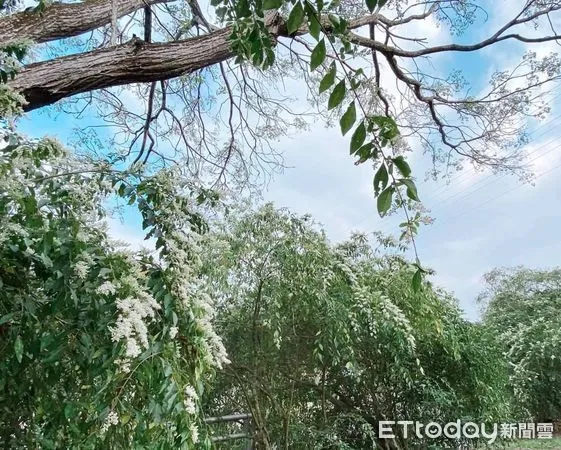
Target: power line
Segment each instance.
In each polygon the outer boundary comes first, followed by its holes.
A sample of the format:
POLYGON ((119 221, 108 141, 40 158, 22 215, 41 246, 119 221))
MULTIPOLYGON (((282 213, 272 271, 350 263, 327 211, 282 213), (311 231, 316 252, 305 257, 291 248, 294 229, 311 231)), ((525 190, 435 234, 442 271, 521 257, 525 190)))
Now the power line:
MULTIPOLYGON (((493 181, 460 197, 458 200, 465 198, 486 186, 492 184, 510 174, 495 175, 491 174, 472 185, 466 189, 471 189, 472 187, 480 185, 491 178, 493 181)), ((529 134, 535 134, 540 128, 548 127, 547 130, 534 137, 538 138, 554 130, 551 125, 561 118, 561 113, 541 125, 535 129, 529 134)), ((441 200, 432 206, 431 209, 438 205, 439 206, 465 192, 467 190, 461 190, 441 200)), ((557 138, 553 137, 552 139, 541 145, 528 154, 527 156, 534 154, 554 141, 557 138)), ((387 216, 377 223, 379 225, 384 225, 391 220, 391 216, 387 216)), ((353 226, 358 226, 371 217, 369 214, 353 226)), ((554 148, 528 162, 532 162, 556 149, 554 148)), ((460 175, 456 181, 459 181, 469 175, 465 173, 460 175)), ((438 193, 440 189, 436 189, 432 194, 438 193)), ((561 96, 561 93, 556 96, 553 98, 561 96)), ((429 192, 429 198, 431 194, 429 192)))
MULTIPOLYGON (((513 188, 503 192, 498 195, 487 200, 476 206, 469 211, 464 211, 461 213, 440 223, 437 223, 436 226, 442 225, 442 223, 446 224, 447 223, 465 215, 469 212, 472 212, 479 209, 487 204, 523 187, 526 184, 520 184, 513 188)), ((539 179, 555 170, 556 169, 561 167, 561 161, 560 163, 536 176, 535 180, 539 179)), ((554 149, 560 149, 561 146, 559 146, 554 149)))
MULTIPOLYGON (((478 205, 477 205, 472 208, 465 210, 461 213, 448 219, 443 222, 438 222, 437 225, 438 226, 442 225, 442 223, 447 223, 458 218, 463 216, 474 210, 476 210, 483 206, 487 203, 503 196, 526 185, 527 184, 521 184, 502 193, 497 196, 487 200, 478 205)), ((537 160, 556 150, 561 149, 561 145, 552 147, 546 152, 532 159, 530 162, 536 161, 537 160)), ((561 167, 561 163, 556 165, 552 168, 546 171, 541 173, 534 178, 534 180, 537 180, 559 167, 561 167)), ((387 232, 392 230, 388 228, 384 229, 376 228, 377 229, 372 229, 367 232, 368 233, 375 231, 387 232)), ((470 192, 466 195, 460 198, 466 198, 482 188, 477 189, 477 190, 470 192)), ((499 179, 504 177, 507 175, 503 175, 496 178, 499 179)), ((388 221, 388 219, 384 219, 384 226, 388 221)), ((539 147, 543 149, 543 146, 539 147)))

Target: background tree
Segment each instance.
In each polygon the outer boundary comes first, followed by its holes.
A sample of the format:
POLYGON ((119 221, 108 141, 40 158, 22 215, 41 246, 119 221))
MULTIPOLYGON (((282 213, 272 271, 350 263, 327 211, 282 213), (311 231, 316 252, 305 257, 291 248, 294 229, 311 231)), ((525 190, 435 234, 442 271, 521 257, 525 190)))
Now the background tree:
POLYGON ((208 255, 206 266, 210 283, 221 300, 217 315, 220 332, 230 353, 231 364, 219 376, 205 404, 206 414, 217 415, 234 411, 249 411, 253 414, 259 448, 337 448, 341 449, 412 448, 419 444, 412 435, 389 442, 377 438, 378 422, 395 418, 444 423, 457 420, 490 421, 506 420, 511 411, 507 385, 506 366, 497 354, 493 335, 483 328, 463 320, 454 299, 426 283, 418 293, 410 287, 411 268, 397 255, 385 256, 373 251, 363 236, 336 246, 332 245, 309 217, 300 217, 268 205, 253 213, 245 213, 232 219, 216 240, 225 242, 208 255))
POLYGON ((496 333, 509 363, 511 384, 519 404, 527 416, 537 421, 548 422, 561 417, 561 399, 559 392, 561 367, 560 356, 561 328, 560 324, 561 292, 561 271, 557 269, 553 270, 535 270, 520 267, 511 269, 497 269, 490 272, 485 277, 487 285, 486 289, 479 297, 484 306, 484 324, 496 333))

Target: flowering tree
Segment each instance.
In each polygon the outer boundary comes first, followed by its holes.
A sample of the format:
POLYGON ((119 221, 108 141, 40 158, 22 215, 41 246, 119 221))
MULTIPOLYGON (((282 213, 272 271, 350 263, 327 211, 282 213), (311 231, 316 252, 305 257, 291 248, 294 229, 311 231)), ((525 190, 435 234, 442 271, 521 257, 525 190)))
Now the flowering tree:
POLYGON ((549 422, 561 416, 561 395, 559 395, 561 362, 560 348, 561 336, 560 312, 561 304, 561 273, 560 269, 550 270, 535 270, 520 267, 508 270, 495 269, 486 275, 487 288, 479 297, 484 306, 484 323, 496 333, 502 345, 502 349, 509 363, 511 383, 519 406, 527 416, 537 421, 549 422))
POLYGON ((236 411, 249 411, 253 414, 257 448, 326 448, 349 449, 386 448, 416 448, 415 437, 386 440, 377 438, 379 420, 414 420, 444 423, 458 419, 496 422, 509 417, 511 403, 507 388, 506 366, 497 354, 493 336, 480 326, 462 320, 454 299, 426 283, 417 293, 410 286, 411 269, 399 255, 385 256, 373 251, 364 237, 358 236, 339 245, 332 245, 313 221, 267 205, 254 212, 234 215, 215 240, 222 243, 215 252, 207 254, 205 271, 219 298, 218 312, 220 328, 232 362, 219 376, 205 404, 205 409, 212 415, 236 411))
POLYGON ((135 173, 115 172, 108 166, 74 158, 52 140, 28 141, 6 127, 1 130, 4 144, 0 151, 0 441, 5 448, 128 448, 157 444, 159 448, 192 448, 199 440, 200 398, 213 371, 228 362, 222 342, 212 329, 213 307, 205 285, 200 278, 199 241, 206 228, 204 216, 206 205, 214 204, 216 198, 180 180, 173 171, 163 171, 150 178, 135 173), (156 238, 158 255, 131 251, 107 237, 104 202, 116 195, 140 209, 148 235, 156 238))

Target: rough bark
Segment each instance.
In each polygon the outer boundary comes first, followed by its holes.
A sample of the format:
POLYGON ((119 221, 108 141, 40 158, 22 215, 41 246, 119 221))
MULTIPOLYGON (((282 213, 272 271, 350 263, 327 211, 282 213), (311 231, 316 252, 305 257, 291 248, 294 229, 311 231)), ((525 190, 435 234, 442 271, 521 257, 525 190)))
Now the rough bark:
MULTIPOLYGON (((181 76, 226 60, 234 56, 230 46, 229 38, 232 28, 227 27, 196 38, 166 43, 147 43, 137 38, 125 44, 27 65, 18 73, 13 81, 9 82, 9 86, 24 95, 28 103, 23 107, 27 111, 52 104, 59 100, 73 95, 98 89, 134 83, 159 81, 181 76)), ((273 35, 279 36, 286 29, 279 23, 279 14, 270 14, 265 21, 273 35)))
MULTIPOLYGON (((93 30, 110 22, 111 18, 111 2, 106 0, 87 0, 79 3, 54 3, 46 8, 44 12, 40 14, 33 12, 21 12, 0 18, 0 42, 4 45, 18 40, 27 39, 40 43, 71 37, 93 30)), ((119 18, 149 4, 162 3, 169 0, 117 0, 117 14, 119 18)))
POLYGON ((197 38, 162 44, 150 44, 138 39, 134 39, 125 44, 107 48, 28 65, 8 85, 23 94, 28 102, 24 109, 31 110, 48 105, 69 96, 97 89, 133 83, 149 82, 174 78, 223 61, 233 56, 229 43, 230 28, 226 28, 197 38))

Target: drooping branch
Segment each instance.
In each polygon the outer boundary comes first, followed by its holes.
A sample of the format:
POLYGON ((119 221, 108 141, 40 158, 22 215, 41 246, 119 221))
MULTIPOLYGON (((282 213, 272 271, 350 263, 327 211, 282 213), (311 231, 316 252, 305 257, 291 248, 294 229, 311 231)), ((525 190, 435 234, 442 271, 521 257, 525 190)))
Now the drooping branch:
MULTIPOLYGON (((46 8, 41 14, 25 11, 0 18, 0 43, 4 44, 25 39, 40 43, 76 36, 110 23, 112 13, 110 0, 87 0, 79 3, 54 3, 46 8)), ((117 16, 122 17, 148 5, 165 2, 170 0, 118 0, 117 5, 117 16)))

